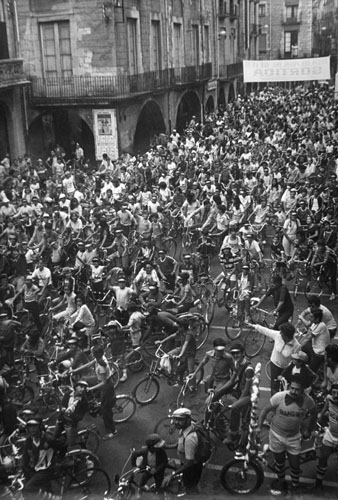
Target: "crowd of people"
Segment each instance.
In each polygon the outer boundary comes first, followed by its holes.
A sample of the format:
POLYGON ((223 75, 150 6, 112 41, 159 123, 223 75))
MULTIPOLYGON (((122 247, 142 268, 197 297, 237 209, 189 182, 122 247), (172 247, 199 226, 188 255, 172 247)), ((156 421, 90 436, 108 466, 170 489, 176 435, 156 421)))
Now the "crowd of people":
MULTIPOLYGON (((211 277, 215 286, 238 288, 238 305, 244 320, 260 333, 272 338, 270 410, 275 412, 270 431, 270 447, 275 456, 280 486, 285 487, 285 455, 289 458, 293 489, 299 486, 300 429, 305 417, 311 416, 304 436, 328 410, 329 420, 320 453, 316 485, 320 487, 327 468, 328 457, 338 444, 338 354, 334 342, 337 326, 333 315, 317 296, 311 298, 309 306, 297 319, 311 331, 308 342, 301 346, 295 337, 293 302, 287 284, 300 260, 304 264, 307 275, 325 283, 327 296, 335 303, 337 296, 338 115, 331 88, 310 86, 292 89, 268 88, 238 98, 223 110, 207 115, 203 124, 194 116, 181 134, 175 130, 163 141, 156 140, 145 154, 124 154, 114 162, 105 153, 96 167, 86 160, 86 153, 79 144, 70 158, 58 144, 45 160, 31 158, 28 154, 16 159, 6 155, 0 163, 0 343, 0 370, 3 375, 14 366, 14 353, 18 346, 21 310, 28 311, 32 320, 27 339, 20 347, 22 353, 34 353, 39 373, 46 373, 49 358, 44 343, 46 316, 57 322, 66 321, 72 330, 63 354, 54 362, 71 370, 77 381, 76 392, 66 404, 64 423, 70 427, 69 438, 73 443, 74 429, 86 407, 83 392, 100 389, 107 440, 117 435, 111 410, 114 393, 109 364, 101 348, 94 345, 94 358, 91 362, 92 337, 97 329, 97 319, 91 305, 106 295, 114 300, 113 336, 129 339, 133 347, 139 346, 158 321, 175 340, 176 358, 187 362, 189 375, 194 380, 196 345, 190 327, 181 325, 177 315, 201 304, 193 288, 202 274, 209 275, 216 269, 221 273, 211 277), (272 295, 277 319, 273 330, 251 323, 250 299, 259 287, 253 264, 265 265, 266 256, 277 261, 277 270, 270 287, 264 291, 259 303, 272 295), (190 253, 184 251, 180 257, 168 254, 163 240, 177 223, 180 233, 198 234, 190 253), (319 416, 314 411, 315 406, 308 389, 317 382, 327 393, 326 407, 319 416), (91 367, 95 367, 95 381, 90 388, 84 379, 91 367), (291 388, 278 393, 281 374, 288 379, 291 388), (146 316, 150 318, 150 326, 145 334, 142 324, 146 316), (168 290, 174 297, 168 303, 163 300, 168 290), (322 368, 323 378, 317 377, 322 368)), ((237 442, 240 431, 240 415, 250 407, 250 383, 253 371, 240 343, 229 347, 220 338, 202 363, 212 360, 211 386, 217 399, 236 387, 238 402, 233 406, 228 444, 237 442)), ((193 461, 196 442, 191 431, 191 412, 182 410, 175 417, 183 437, 178 446, 188 489, 195 492, 202 468, 193 461)), ((154 478, 160 482, 165 460, 162 456, 154 478)), ((150 447, 162 445, 161 439, 151 436, 150 447)), ((124 365, 122 383, 129 376, 124 365)), ((35 417, 31 423, 34 431, 39 422, 35 417)))

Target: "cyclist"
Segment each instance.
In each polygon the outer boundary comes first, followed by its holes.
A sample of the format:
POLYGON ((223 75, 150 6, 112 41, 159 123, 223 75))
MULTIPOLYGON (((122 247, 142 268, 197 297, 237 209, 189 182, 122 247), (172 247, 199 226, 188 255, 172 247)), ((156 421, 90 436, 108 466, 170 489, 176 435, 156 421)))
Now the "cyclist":
POLYGON ((317 248, 314 253, 310 266, 319 268, 319 272, 330 280, 332 292, 329 300, 335 300, 337 292, 337 257, 335 251, 325 244, 325 240, 319 240, 317 243, 317 248))
POLYGON ((318 416, 318 420, 321 421, 326 413, 328 413, 329 420, 328 427, 326 427, 321 446, 319 450, 319 458, 316 471, 316 482, 311 487, 317 489, 322 489, 322 483, 328 468, 328 460, 330 456, 338 448, 338 382, 336 382, 331 385, 330 393, 327 397, 325 404, 323 408, 318 416))
POLYGON ((116 399, 114 384, 112 378, 112 374, 107 359, 104 354, 104 347, 97 345, 93 347, 92 352, 95 359, 76 369, 71 371, 71 374, 75 374, 82 370, 94 365, 95 372, 96 376, 91 380, 88 379, 90 387, 88 387, 87 392, 90 392, 100 390, 100 397, 102 416, 106 432, 102 439, 105 440, 109 440, 113 438, 117 435, 117 432, 113 418, 113 409, 116 399), (92 381, 95 385, 91 385, 92 381))
POLYGON ((51 493, 51 482, 54 472, 54 466, 56 462, 56 451, 60 448, 61 444, 47 435, 43 429, 41 420, 36 417, 30 419, 26 422, 27 436, 24 447, 22 459, 22 469, 27 480, 23 491, 25 498, 36 498, 40 490, 51 493))
POLYGON ((179 408, 173 412, 172 419, 175 426, 179 431, 177 452, 182 465, 171 475, 174 477, 182 473, 183 477, 183 482, 187 494, 197 495, 198 491, 198 484, 201 478, 203 467, 203 463, 195 458, 197 454, 198 438, 193 426, 191 411, 187 408, 179 408))
POLYGON ((205 389, 206 393, 210 389, 219 390, 222 386, 229 381, 234 370, 234 360, 232 356, 225 351, 226 347, 226 342, 221 338, 215 338, 213 342, 213 349, 207 352, 190 377, 195 377, 199 370, 208 363, 210 362, 211 366, 211 374, 204 379, 205 389))
POLYGON ((304 351, 299 351, 291 355, 292 362, 289 365, 289 366, 282 371, 281 376, 290 384, 293 375, 299 374, 303 382, 304 388, 307 389, 313 386, 318 378, 318 376, 311 369, 308 365, 308 356, 304 351))
POLYGON ((84 417, 88 407, 88 403, 86 391, 88 384, 85 380, 79 380, 74 385, 74 389, 66 392, 62 399, 61 406, 62 404, 61 413, 56 424, 54 435, 54 439, 59 439, 63 430, 66 432, 66 440, 67 448, 70 449, 76 442, 77 431, 79 423, 84 417))
POLYGON ((292 355, 300 350, 301 347, 298 341, 294 338, 295 328, 291 323, 288 322, 281 324, 279 330, 270 329, 260 325, 255 325, 248 323, 247 324, 253 328, 259 333, 265 335, 273 340, 274 344, 270 359, 271 363, 271 393, 272 395, 279 390, 279 382, 278 378, 286 367, 290 364, 292 355))
POLYGON ((308 354, 310 361, 309 365, 312 370, 316 372, 324 362, 325 356, 325 351, 326 347, 330 344, 330 335, 328 329, 326 325, 323 321, 323 311, 320 309, 314 309, 310 312, 312 313, 310 330, 311 334, 311 338, 306 344, 302 346, 302 350, 303 350, 308 354))
POLYGON ((291 319, 293 315, 294 310, 294 306, 291 298, 290 293, 287 287, 283 282, 282 277, 278 275, 273 277, 273 284, 261 298, 257 304, 252 308, 257 308, 264 302, 267 297, 272 296, 274 301, 275 309, 274 313, 276 314, 277 318, 274 327, 276 329, 280 328, 280 326, 291 319))
POLYGON ((338 383, 338 347, 336 344, 332 344, 326 347, 326 354, 324 368, 324 377, 321 386, 324 390, 329 390, 333 384, 338 383))
POLYGON ((158 257, 156 260, 156 270, 162 282, 163 280, 164 287, 168 287, 169 289, 173 289, 175 285, 176 274, 178 266, 178 264, 176 260, 170 256, 166 254, 165 250, 159 248, 158 253, 158 257))
POLYGON ((323 321, 326 325, 328 329, 330 334, 330 338, 333 339, 337 331, 337 324, 335 319, 331 311, 325 306, 321 302, 320 298, 316 295, 308 296, 309 307, 304 310, 297 318, 307 327, 311 327, 311 321, 310 316, 313 310, 317 309, 321 309, 323 313, 323 321))
POLYGON ((250 316, 250 302, 254 287, 254 275, 250 271, 249 265, 244 264, 242 267, 242 271, 238 278, 237 284, 238 286, 238 297, 237 301, 238 307, 238 318, 245 318, 245 321, 249 320, 250 316))
POLYGON ((261 412, 258 421, 257 432, 260 433, 262 424, 270 411, 274 412, 269 432, 269 447, 273 454, 278 478, 277 484, 272 484, 272 489, 278 491, 287 491, 287 484, 285 480, 285 460, 287 455, 291 470, 291 490, 297 491, 299 487, 301 442, 301 437, 308 439, 316 423, 316 413, 315 404, 311 397, 304 392, 304 386, 302 380, 299 375, 294 375, 291 380, 290 388, 286 391, 278 392, 271 397, 270 402, 261 412), (309 423, 306 419, 310 416, 309 423))
POLYGON ((136 464, 145 471, 142 474, 137 493, 136 498, 141 499, 141 491, 152 476, 155 480, 156 492, 160 492, 165 472, 168 462, 168 457, 166 451, 164 450, 165 442, 158 434, 154 433, 149 435, 148 435, 145 441, 145 447, 142 447, 141 450, 134 451, 131 458, 131 462, 132 466, 136 466, 136 464))
POLYGON ((229 436, 224 439, 223 443, 234 446, 238 443, 240 435, 238 434, 242 417, 242 424, 243 428, 248 426, 249 411, 251 404, 251 391, 252 381, 254 374, 254 370, 251 364, 245 357, 243 344, 237 342, 231 346, 229 352, 234 361, 234 368, 230 379, 221 387, 215 392, 214 401, 218 400, 224 395, 230 393, 235 397, 235 401, 231 404, 230 419, 229 436))
POLYGON ((28 337, 22 345, 20 350, 24 355, 28 355, 33 357, 33 361, 36 367, 38 375, 48 375, 48 368, 49 356, 45 346, 45 342, 40 336, 39 332, 35 330, 31 330, 28 335, 28 337))

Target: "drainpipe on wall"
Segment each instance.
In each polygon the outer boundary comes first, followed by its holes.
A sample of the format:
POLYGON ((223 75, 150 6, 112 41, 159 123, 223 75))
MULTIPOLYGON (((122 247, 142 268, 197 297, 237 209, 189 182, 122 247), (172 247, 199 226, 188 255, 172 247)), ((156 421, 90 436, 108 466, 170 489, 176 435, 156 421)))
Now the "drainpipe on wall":
POLYGON ((19 29, 18 16, 17 9, 16 0, 13 0, 13 4, 14 24, 15 31, 16 47, 16 54, 17 58, 21 58, 22 54, 21 53, 21 49, 20 34, 19 29))

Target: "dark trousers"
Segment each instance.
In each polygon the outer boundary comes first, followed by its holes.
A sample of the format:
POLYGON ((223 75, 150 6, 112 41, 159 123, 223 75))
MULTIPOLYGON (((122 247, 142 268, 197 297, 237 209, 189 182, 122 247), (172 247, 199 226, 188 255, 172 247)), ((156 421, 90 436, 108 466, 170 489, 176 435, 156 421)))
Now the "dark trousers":
POLYGON ((278 376, 283 372, 283 368, 281 368, 277 366, 272 362, 270 364, 271 378, 270 385, 271 391, 271 395, 272 395, 279 391, 279 385, 278 376))
POLYGON ((115 390, 113 383, 109 378, 101 389, 101 402, 102 416, 105 428, 107 433, 115 433, 115 426, 113 418, 113 407, 116 401, 115 390))
POLYGON ((308 355, 309 359, 309 367, 316 373, 321 366, 324 362, 325 358, 324 355, 319 355, 314 353, 312 346, 312 340, 309 340, 303 347, 302 345, 302 350, 308 355))
POLYGON ((24 307, 30 312, 37 327, 40 333, 42 332, 42 325, 40 319, 40 306, 38 302, 36 301, 32 301, 34 302, 26 302, 24 303, 24 307))
POLYGON ((188 494, 189 493, 196 492, 198 483, 199 483, 203 470, 203 464, 201 463, 195 463, 197 464, 192 464, 189 468, 183 471, 183 483, 188 494))
POLYGON ((337 292, 337 263, 336 261, 334 262, 327 262, 326 266, 326 274, 330 281, 332 291, 336 296, 337 292))
POLYGON ((161 486, 164 478, 165 472, 164 470, 156 473, 152 475, 149 471, 146 471, 142 474, 140 482, 140 487, 143 487, 148 481, 151 477, 153 477, 155 482, 156 488, 160 489, 161 486))
POLYGON ((274 326, 274 329, 279 330, 280 325, 281 325, 284 323, 288 322, 289 318, 291 318, 293 314, 293 311, 287 311, 289 312, 279 313, 279 315, 274 326))
POLYGON ((248 422, 246 422, 251 399, 249 395, 241 398, 232 404, 231 408, 230 417, 230 433, 237 434, 239 431, 241 420, 244 425, 248 422))
POLYGON ((51 492, 51 479, 53 474, 52 467, 50 467, 47 469, 38 471, 33 473, 29 480, 26 483, 24 489, 25 498, 37 498, 37 494, 40 489, 47 492, 51 492))

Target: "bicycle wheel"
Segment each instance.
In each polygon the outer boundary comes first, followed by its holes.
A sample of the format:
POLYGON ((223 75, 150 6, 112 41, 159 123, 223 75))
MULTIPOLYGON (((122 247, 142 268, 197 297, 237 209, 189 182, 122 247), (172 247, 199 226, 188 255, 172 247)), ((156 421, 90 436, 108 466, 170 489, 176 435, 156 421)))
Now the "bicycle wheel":
POLYGON ((207 301, 205 307, 204 314, 204 318, 208 326, 209 325, 211 324, 214 317, 215 309, 215 301, 210 297, 207 301))
POLYGON ((209 334, 209 327, 203 317, 199 315, 197 321, 194 321, 194 324, 189 324, 192 329, 194 333, 197 347, 198 351, 206 342, 208 338, 209 334))
POLYGON ((79 431, 78 434, 79 439, 84 448, 90 451, 95 454, 99 448, 100 444, 100 437, 96 430, 92 429, 85 429, 79 431))
POLYGON ((99 460, 97 456, 88 450, 82 449, 77 449, 68 451, 64 458, 64 463, 69 464, 67 468, 67 472, 70 477, 70 483, 68 486, 69 489, 75 488, 89 484, 91 480, 91 474, 88 472, 93 470, 99 467, 99 460))
POLYGON ((159 434, 161 438, 165 440, 165 448, 169 449, 173 449, 177 447, 178 437, 179 431, 171 421, 171 417, 164 417, 158 421, 154 428, 154 432, 159 434))
POLYGON ((172 256, 170 257, 175 258, 176 253, 177 249, 177 243, 175 239, 171 237, 165 237, 161 242, 162 245, 164 250, 165 250, 167 255, 172 256))
POLYGON ((145 405, 149 404, 154 401, 157 397, 159 393, 160 389, 160 384, 156 378, 150 378, 148 377, 143 379, 137 383, 133 390, 133 394, 137 403, 141 405, 145 405))
POLYGON ((265 343, 266 339, 265 335, 258 333, 254 328, 250 328, 245 338, 244 342, 244 346, 245 354, 248 358, 252 358, 258 355, 262 350, 265 343))
POLYGON ((230 412, 230 408, 226 407, 225 406, 216 416, 214 422, 214 428, 216 432, 217 435, 222 439, 223 439, 229 435, 230 412))
POLYGON ((91 500, 103 500, 106 498, 110 498, 111 488, 111 482, 109 477, 105 470, 95 467, 91 469, 87 469, 87 474, 90 479, 86 484, 82 491, 83 495, 80 499, 91 500))
POLYGON ((260 464, 253 461, 248 461, 244 459, 237 459, 235 458, 223 466, 220 476, 220 480, 223 487, 232 494, 249 494, 259 489, 263 482, 264 478, 264 472, 260 464))
POLYGON ((234 340, 240 337, 242 328, 242 325, 240 321, 237 317, 230 316, 227 321, 225 325, 225 331, 226 335, 229 339, 230 340, 234 340))
POLYGON ((14 386, 10 386, 8 391, 9 393, 9 397, 14 405, 19 408, 22 408, 24 405, 29 403, 33 401, 35 396, 34 395, 34 390, 30 387, 25 385, 23 386, 16 387, 14 386))
POLYGON ((129 370, 133 373, 139 373, 144 367, 144 361, 142 355, 140 351, 135 349, 126 355, 126 365, 129 370))
POLYGON ((113 408, 114 422, 117 423, 122 423, 127 421, 132 418, 136 411, 136 403, 134 397, 130 395, 121 394, 116 396, 116 400, 115 404, 113 408))

